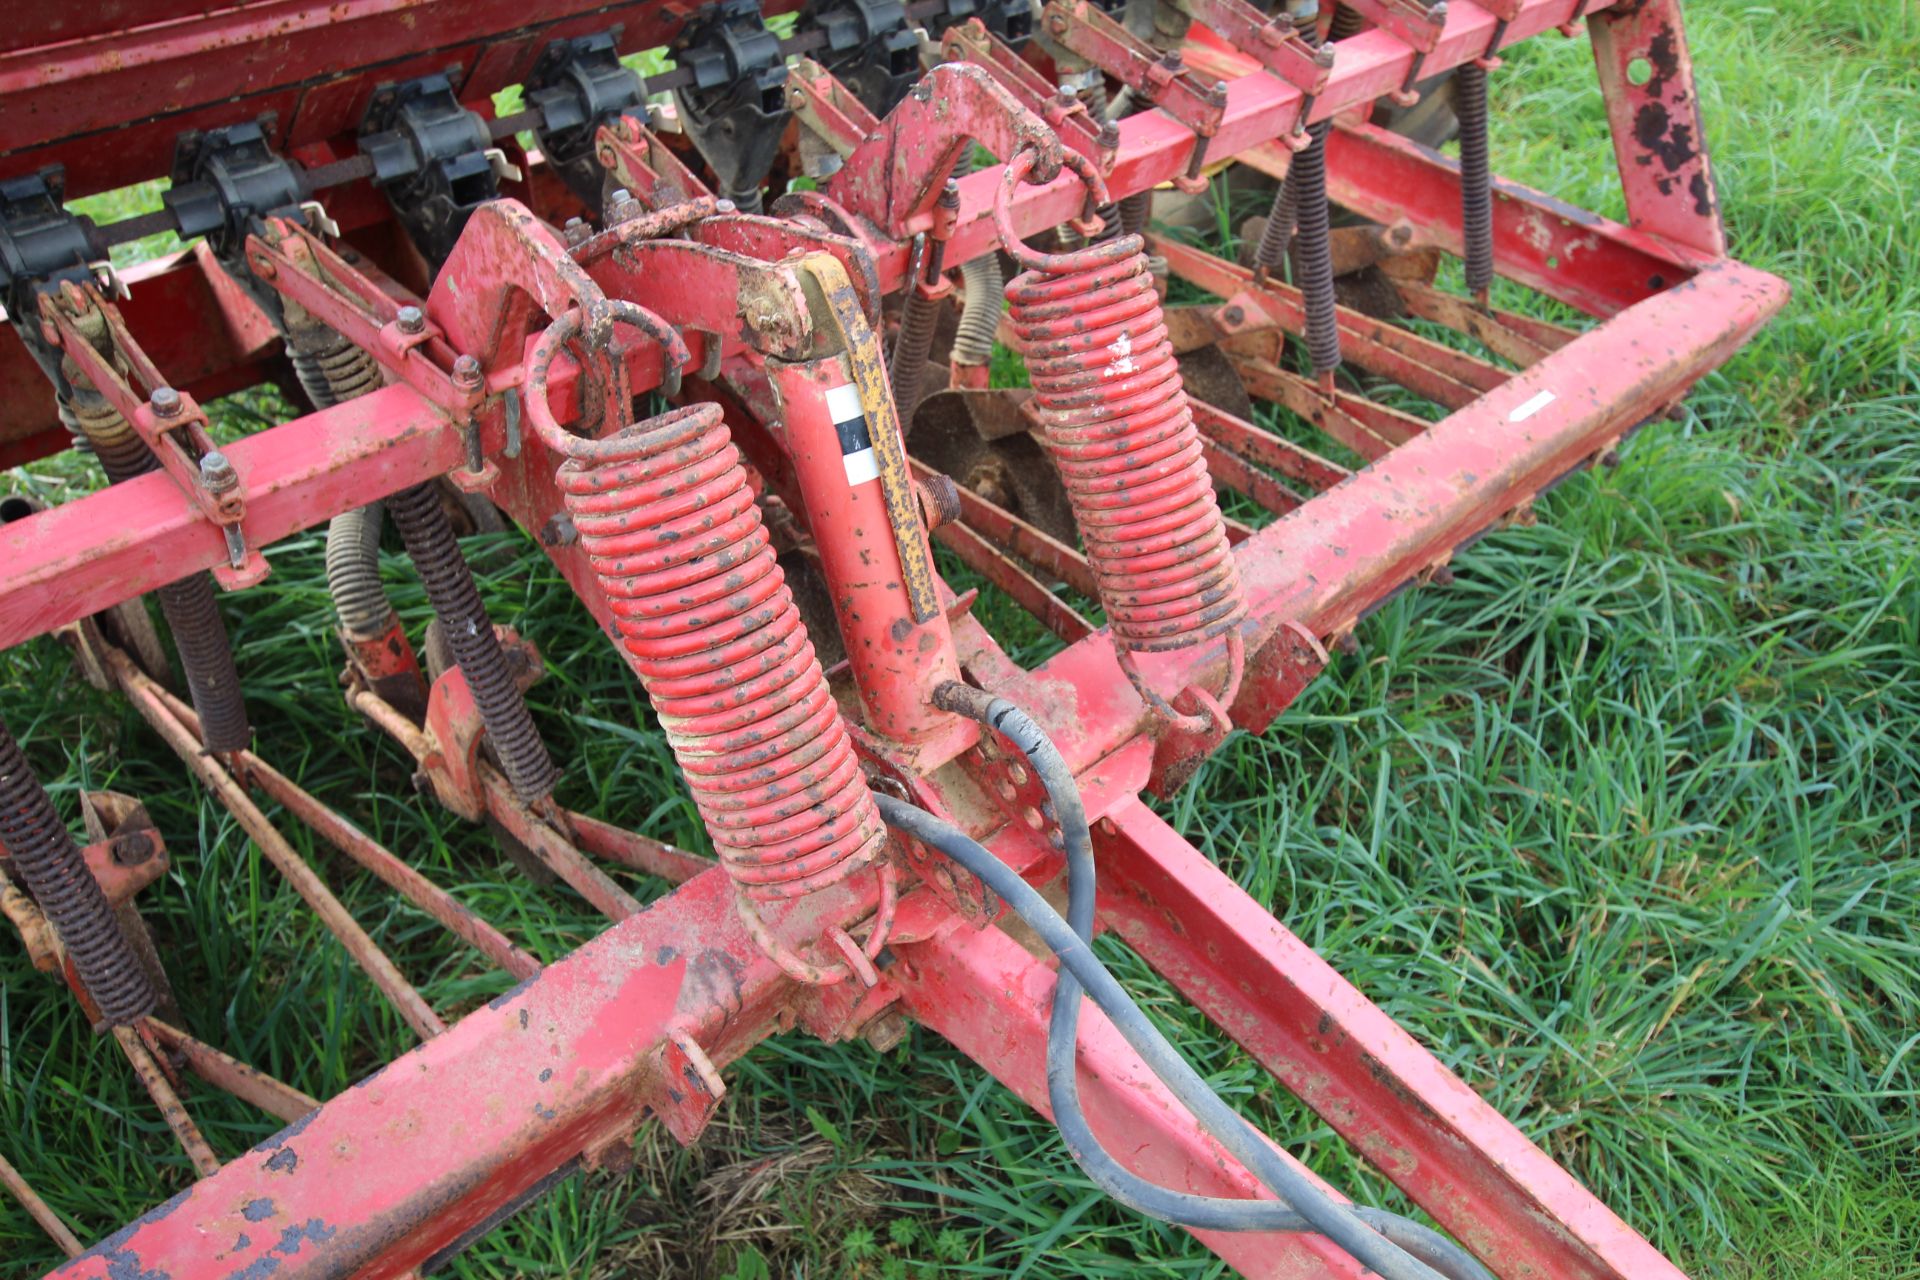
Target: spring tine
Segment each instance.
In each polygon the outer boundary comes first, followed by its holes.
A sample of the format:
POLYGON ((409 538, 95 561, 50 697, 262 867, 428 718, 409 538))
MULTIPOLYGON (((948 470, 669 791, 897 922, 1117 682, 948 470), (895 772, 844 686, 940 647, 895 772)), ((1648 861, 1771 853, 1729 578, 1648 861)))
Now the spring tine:
POLYGON ((682 883, 718 865, 714 859, 696 854, 570 810, 565 816, 582 850, 609 861, 676 883, 682 883))
POLYGON ((511 836, 604 916, 617 922, 640 912, 644 907, 522 803, 494 782, 500 776, 483 763, 480 771, 488 783, 488 814, 511 836))
MULTIPOLYGON (((1065 583, 1081 595, 1098 599, 1097 581, 1087 560, 1080 553, 1005 509, 963 486, 957 486, 962 522, 993 544, 1065 583)), ((932 470, 917 461, 913 464, 916 476, 923 479, 933 474, 932 470)))
MULTIPOLYGON (((314 832, 516 978, 523 980, 539 970, 541 963, 443 889, 253 753, 249 750, 238 754, 245 780, 307 824, 314 832)), ((200 727, 191 710, 164 689, 158 692, 171 714, 197 736, 200 727)))
POLYGON ((1572 340, 1577 335, 1557 325, 1489 307, 1483 308, 1453 295, 1410 281, 1396 281, 1394 287, 1412 314, 1420 318, 1445 325, 1480 342, 1485 348, 1524 369, 1572 340))
POLYGON ((445 1031, 445 1024, 401 974, 398 969, 253 802, 227 769, 204 751, 194 734, 171 714, 158 688, 118 650, 107 650, 107 658, 122 689, 142 715, 235 818, 267 858, 303 898, 414 1031, 426 1040, 445 1031))
POLYGON ((112 1029, 116 1039, 144 1086, 177 1138, 200 1177, 208 1177, 218 1172, 221 1164, 137 1031, 129 1026, 117 1026, 112 1029))
POLYGON ((1249 461, 1262 465, 1323 492, 1352 477, 1351 471, 1260 427, 1197 400, 1194 405, 1196 423, 1203 435, 1249 461))
POLYGON ((190 1070, 208 1083, 287 1123, 297 1121, 320 1106, 317 1100, 156 1018, 148 1017, 139 1026, 151 1048, 180 1056, 190 1070))
MULTIPOLYGON (((245 746, 251 733, 227 630, 220 615, 211 576, 205 572, 192 574, 155 591, 179 654, 193 702, 208 725, 210 750, 229 751, 245 746)), ((76 376, 77 368, 70 359, 65 364, 75 388, 70 407, 72 416, 97 457, 110 483, 118 484, 161 469, 159 460, 123 416, 82 378, 76 376)))
POLYGON ((41 1228, 68 1257, 78 1257, 85 1249, 59 1216, 32 1188, 4 1156, 0 1156, 0 1182, 22 1205, 41 1228))

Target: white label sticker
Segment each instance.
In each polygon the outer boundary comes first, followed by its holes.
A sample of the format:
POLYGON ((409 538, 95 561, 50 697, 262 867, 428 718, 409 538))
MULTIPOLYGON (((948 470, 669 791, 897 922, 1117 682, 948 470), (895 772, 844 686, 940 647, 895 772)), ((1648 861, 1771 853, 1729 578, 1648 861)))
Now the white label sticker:
POLYGON ((1520 422, 1527 420, 1552 403, 1558 398, 1552 391, 1542 391, 1515 408, 1509 415, 1509 421, 1520 422))
POLYGON ((879 475, 879 467, 868 422, 857 388, 853 383, 827 389, 825 400, 837 434, 848 484, 856 486, 876 480, 879 475))

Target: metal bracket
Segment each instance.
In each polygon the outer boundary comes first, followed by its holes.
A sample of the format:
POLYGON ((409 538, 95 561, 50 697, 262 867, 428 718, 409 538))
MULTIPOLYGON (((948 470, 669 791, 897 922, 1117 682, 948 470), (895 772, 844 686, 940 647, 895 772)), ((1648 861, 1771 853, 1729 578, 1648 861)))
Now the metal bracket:
POLYGON ((878 131, 856 148, 829 184, 829 193, 849 210, 868 219, 889 236, 903 238, 932 228, 936 204, 955 168, 975 144, 1006 158, 1026 148, 1039 153, 1033 169, 1044 180, 1060 170, 1062 138, 997 77, 979 65, 949 63, 934 67, 880 124, 878 131))
POLYGON ((936 56, 945 63, 964 63, 986 72, 1021 108, 1041 119, 1060 143, 1092 159, 1103 172, 1109 167, 1118 145, 1118 130, 1092 118, 1085 104, 1071 90, 1057 90, 1047 78, 975 18, 952 27, 943 34, 936 56))
POLYGON ((254 585, 268 576, 269 566, 257 548, 249 548, 243 530, 246 508, 242 478, 209 436, 207 417, 192 396, 174 390, 134 340, 117 308, 102 295, 98 283, 67 281, 41 294, 40 311, 44 334, 141 437, 171 479, 204 519, 221 531, 229 559, 212 571, 223 588, 232 590, 254 585), (106 355, 83 330, 82 324, 100 335, 106 355))
POLYGON ((647 127, 640 115, 620 115, 599 127, 595 134, 595 153, 598 164, 607 172, 606 184, 626 190, 649 208, 657 210, 713 194, 664 141, 647 127))
POLYGON ((1171 0, 1177 10, 1216 33, 1236 49, 1257 60, 1264 69, 1302 93, 1301 109, 1290 139, 1298 139, 1300 147, 1306 146, 1305 127, 1315 101, 1328 84, 1335 59, 1333 45, 1310 46, 1286 16, 1269 16, 1245 0, 1171 0))
POLYGON ((1447 12, 1446 0, 1438 0, 1430 6, 1419 0, 1340 0, 1375 26, 1389 33, 1413 50, 1414 56, 1401 88, 1390 97, 1401 107, 1410 106, 1419 99, 1415 87, 1427 58, 1437 46, 1446 24, 1447 12))

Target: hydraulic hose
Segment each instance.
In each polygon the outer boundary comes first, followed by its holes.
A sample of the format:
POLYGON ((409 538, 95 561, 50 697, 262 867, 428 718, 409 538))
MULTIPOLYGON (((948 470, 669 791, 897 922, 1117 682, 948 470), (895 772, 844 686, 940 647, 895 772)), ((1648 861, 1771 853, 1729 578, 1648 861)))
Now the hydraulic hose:
MULTIPOLYGON (((1284 1202, 1291 1197, 1250 1160, 1245 1162, 1283 1201, 1214 1198, 1176 1192, 1140 1178, 1114 1160, 1090 1130, 1079 1097, 1074 1058, 1083 986, 1064 953, 1050 1018, 1048 1053, 1049 1100, 1066 1144, 1079 1165, 1103 1191, 1137 1211, 1185 1226, 1223 1231, 1322 1232, 1386 1275, 1393 1275, 1323 1227, 1323 1221, 1284 1202)), ((961 683, 948 683, 934 693, 935 704, 968 717, 998 731, 1022 754, 1047 792, 1062 831, 1069 878, 1069 902, 1065 925, 1083 946, 1091 942, 1095 899, 1095 870, 1084 807, 1067 764, 1036 722, 1011 703, 961 683)), ((1314 1190, 1339 1215, 1354 1219, 1406 1254, 1452 1280, 1491 1280, 1490 1274, 1457 1245, 1423 1225, 1383 1210, 1342 1207, 1314 1190)), ((1204 1127, 1232 1150, 1229 1134, 1244 1135, 1295 1181, 1305 1181, 1272 1154, 1264 1139, 1194 1077, 1194 1082, 1227 1121, 1191 1108, 1204 1127)), ((1130 1029, 1096 992, 1096 999, 1132 1044, 1130 1029)), ((1048 932, 1028 916, 1014 896, 1006 900, 1046 937, 1048 932)), ((1158 1035, 1129 1002, 1125 1005, 1148 1035, 1158 1035)), ((976 843, 974 848, 1014 880, 1020 880, 976 843)), ((1143 1050, 1150 1067, 1187 1100, 1143 1050)), ((883 817, 892 822, 891 808, 883 803, 883 817)), ((1058 922, 1043 900, 1032 898, 1058 922)), ((1418 1268, 1398 1274, 1421 1275, 1418 1268)), ((949 827, 952 837, 967 838, 949 827)))

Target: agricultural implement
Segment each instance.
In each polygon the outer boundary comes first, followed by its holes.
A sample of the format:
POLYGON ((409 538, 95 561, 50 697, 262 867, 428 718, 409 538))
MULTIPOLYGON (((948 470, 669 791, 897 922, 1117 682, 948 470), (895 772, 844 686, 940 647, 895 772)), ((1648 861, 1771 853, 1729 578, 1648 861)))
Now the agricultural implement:
POLYGON ((1054 1119, 1094 1182, 1134 1208, 1183 1224, 1243 1274, 1657 1280, 1680 1273, 1153 812, 1231 732, 1266 730, 1369 611, 1406 586, 1446 577, 1454 552, 1675 405, 1784 302, 1782 283, 1728 259, 1677 0, 1354 0, 1265 11, 1242 0, 821 0, 813 4, 257 0, 220 7, 19 5, 0 34, 0 256, 9 329, 0 347, 0 460, 9 467, 78 446, 112 483, 46 511, 10 499, 0 531, 0 646, 59 631, 93 681, 123 694, 329 928, 422 1043, 340 1097, 312 1100, 162 1020, 163 973, 139 943, 137 892, 166 866, 165 838, 131 797, 90 798, 83 846, 0 730, 0 866, 8 917, 130 1060, 201 1175, 191 1188, 86 1251, 39 1205, 75 1277, 425 1275, 573 1168, 619 1165, 647 1120, 693 1143, 723 1097, 728 1063, 776 1033, 891 1044, 917 1020, 1054 1119), (509 839, 608 919, 599 937, 548 966, 252 750, 246 670, 221 617, 275 586, 262 547, 323 523, 349 704, 414 758, 425 798, 509 839), (538 542, 639 678, 712 841, 708 858, 566 809, 525 685, 544 657, 484 610, 454 519, 497 509, 538 542), (1212 1097, 1093 957, 1093 932, 1116 935, 1353 1146, 1438 1226, 1353 1207, 1212 1097), (1622 225, 1491 175, 1485 86, 1503 48, 1556 30, 1591 42, 1630 220, 1622 225), (520 984, 453 1022, 428 1005, 255 801, 277 804, 520 984), (189 1071, 289 1122, 251 1152, 215 1153, 179 1099, 189 1071), (1178 233, 1183 207, 1230 184, 1271 207, 1236 262, 1178 233), (269 381, 309 413, 217 444, 203 404, 269 381), (400 624, 377 571, 390 519, 437 617, 425 643, 400 624), (1028 670, 982 625, 981 595, 1019 604, 1060 642, 1028 670), (167 176, 162 208, 105 226, 71 210, 76 198, 167 176), (165 230, 187 249, 117 272, 112 246, 165 230), (188 687, 178 698, 142 595, 156 596, 188 687), (611 863, 677 883, 645 905, 604 870, 611 863), (1581 325, 1534 320, 1500 304, 1525 289, 1581 325), (1444 94, 1457 161, 1416 120, 1444 94), (994 386, 996 339, 1024 357, 1024 385, 994 386))

